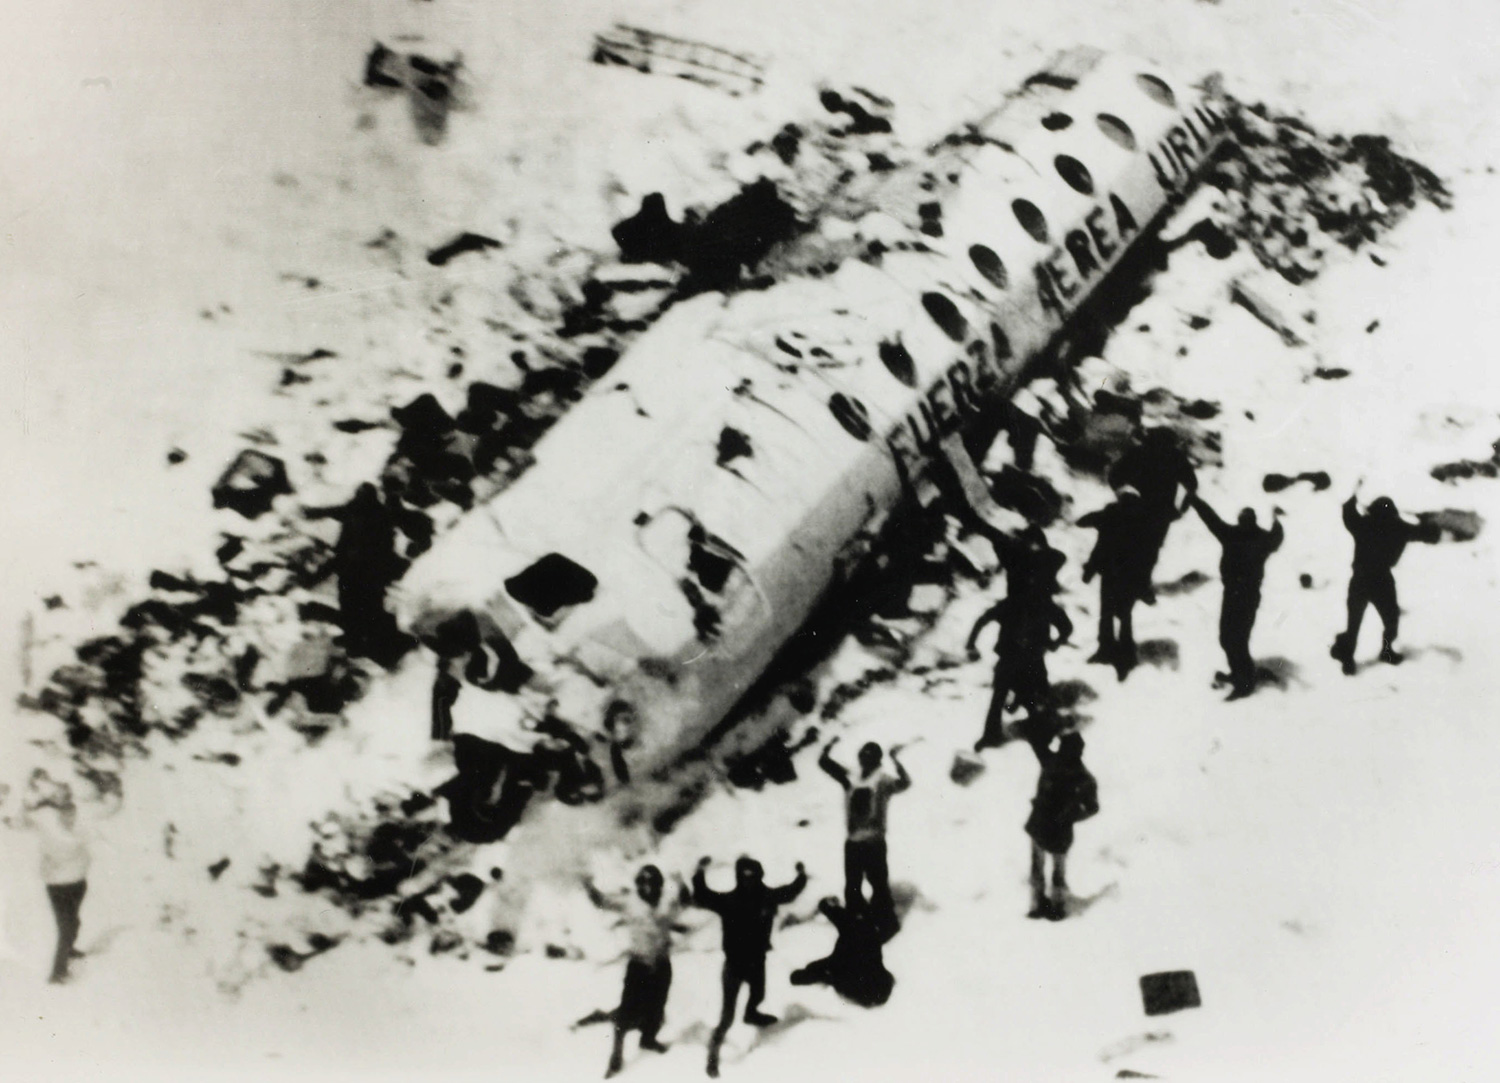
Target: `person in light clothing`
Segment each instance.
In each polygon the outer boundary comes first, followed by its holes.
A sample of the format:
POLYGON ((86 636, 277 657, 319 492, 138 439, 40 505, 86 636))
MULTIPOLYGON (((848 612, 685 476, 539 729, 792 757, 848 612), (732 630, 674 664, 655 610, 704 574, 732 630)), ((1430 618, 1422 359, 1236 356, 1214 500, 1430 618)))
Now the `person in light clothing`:
POLYGON ((893 777, 880 771, 884 753, 878 744, 870 742, 862 746, 858 755, 860 775, 853 779, 849 771, 832 758, 832 751, 839 739, 835 737, 826 745, 818 765, 845 789, 846 795, 847 840, 845 844, 845 906, 852 911, 865 903, 863 884, 868 881, 872 893, 867 903, 878 921, 885 921, 893 917, 894 907, 889 885, 886 837, 886 810, 891 797, 909 788, 911 779, 898 759, 900 746, 892 747, 890 757, 897 774, 893 777))
POLYGON ((624 1037, 628 1030, 639 1030, 641 1048, 661 1053, 668 1049, 658 1038, 672 981, 671 936, 689 896, 683 884, 675 895, 664 895, 664 876, 658 867, 649 863, 641 868, 635 878, 636 895, 620 901, 604 894, 588 879, 583 884, 594 905, 622 915, 621 922, 629 934, 628 958, 619 1006, 611 1013, 614 1026, 613 1048, 605 1078, 610 1078, 622 1069, 624 1037))
MULTIPOLYGON (((40 870, 57 923, 58 937, 49 981, 57 985, 68 981, 70 962, 82 955, 75 948, 81 924, 80 909, 86 893, 91 854, 87 834, 81 826, 71 787, 55 782, 40 768, 31 775, 28 800, 23 804, 23 824, 36 832, 39 838, 40 870)), ((109 793, 114 802, 110 814, 118 810, 119 792, 117 788, 109 793)))

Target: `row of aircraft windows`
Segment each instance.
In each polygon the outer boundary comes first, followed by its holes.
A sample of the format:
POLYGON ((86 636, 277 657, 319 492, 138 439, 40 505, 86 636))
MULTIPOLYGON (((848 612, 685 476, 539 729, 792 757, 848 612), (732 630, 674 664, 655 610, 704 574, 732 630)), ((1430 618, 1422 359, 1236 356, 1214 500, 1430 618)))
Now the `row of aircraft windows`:
MULTIPOLYGON (((940 329, 953 341, 961 343, 968 339, 970 330, 968 322, 953 301, 941 292, 929 291, 921 296, 923 307, 940 329)), ((1003 260, 991 247, 976 243, 968 248, 968 255, 977 272, 996 288, 1003 290, 1009 286, 1009 276, 1003 260)), ((879 350, 880 359, 893 376, 906 386, 916 386, 916 369, 914 360, 904 346, 898 341, 882 343, 879 350)), ((1049 240, 1049 227, 1042 210, 1029 200, 1019 198, 1012 201, 1012 211, 1023 230, 1040 244, 1049 240)), ((1084 164, 1072 156, 1061 154, 1054 158, 1054 166, 1062 180, 1080 194, 1091 195, 1095 188, 1091 174, 1084 164)), ((1129 152, 1138 147, 1133 131, 1125 121, 1111 114, 1101 113, 1095 117, 1097 128, 1112 142, 1129 152)), ((1175 96, 1168 84, 1154 76, 1143 74, 1137 76, 1137 85, 1154 101, 1169 108, 1175 106, 1175 96)), ((989 325, 998 357, 1009 358, 1012 352, 1008 338, 997 323, 989 325)), ((1042 119, 1043 126, 1052 131, 1064 130, 1072 125, 1073 117, 1057 110, 1042 119)))

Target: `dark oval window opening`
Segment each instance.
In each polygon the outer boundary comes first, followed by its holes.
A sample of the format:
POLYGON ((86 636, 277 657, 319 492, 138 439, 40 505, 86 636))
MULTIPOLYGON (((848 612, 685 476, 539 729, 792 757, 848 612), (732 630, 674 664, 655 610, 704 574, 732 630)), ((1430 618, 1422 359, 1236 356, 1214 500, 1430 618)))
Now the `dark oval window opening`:
POLYGON ((985 245, 975 244, 969 248, 969 256, 977 271, 990 283, 1001 289, 1006 289, 1008 284, 1008 276, 1004 265, 997 253, 985 245))
POLYGON ((592 573, 565 556, 554 552, 545 555, 521 572, 505 581, 504 585, 507 593, 543 618, 550 618, 561 609, 592 600, 599 582, 592 573))
POLYGON ((1057 172, 1070 187, 1081 194, 1088 195, 1094 193, 1094 185, 1090 172, 1081 161, 1067 155, 1058 155, 1054 162, 1057 172))
POLYGON ((1138 74, 1136 78, 1139 86, 1147 96, 1157 103, 1170 108, 1175 106, 1175 94, 1167 83, 1158 77, 1147 74, 1138 74))
POLYGON ((879 356, 884 365, 897 380, 909 387, 915 387, 917 382, 914 359, 901 342, 882 341, 879 346, 879 356))
POLYGON ((829 403, 830 410, 843 428, 852 436, 861 441, 868 441, 872 432, 867 409, 859 400, 840 393, 836 393, 831 396, 829 403))
POLYGON ((1038 243, 1046 243, 1048 239, 1048 228, 1046 220, 1040 209, 1035 204, 1023 199, 1015 199, 1012 204, 1013 212, 1022 228, 1038 243))
POLYGON ((1007 360, 1013 356, 1013 350, 1007 335, 997 323, 991 323, 990 328, 997 360, 1007 360))
POLYGON ((1041 122, 1044 128, 1051 131, 1057 131, 1067 129, 1073 122, 1073 118, 1068 114, 1061 112, 1054 112, 1043 118, 1041 122))
POLYGON ((964 342, 968 333, 968 326, 967 322, 954 303, 945 295, 935 292, 927 292, 922 295, 922 303, 927 312, 948 337, 956 342, 964 342))
POLYGON ((1131 128, 1121 119, 1109 114, 1101 114, 1096 117, 1096 122, 1101 132, 1114 143, 1128 151, 1133 151, 1138 147, 1131 128))

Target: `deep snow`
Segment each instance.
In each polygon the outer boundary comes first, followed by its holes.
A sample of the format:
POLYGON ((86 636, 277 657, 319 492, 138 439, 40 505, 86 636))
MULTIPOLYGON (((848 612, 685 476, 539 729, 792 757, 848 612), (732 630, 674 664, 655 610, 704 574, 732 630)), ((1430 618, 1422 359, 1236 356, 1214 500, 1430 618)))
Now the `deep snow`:
MULTIPOLYGON (((853 5, 573 3, 565 16, 442 1, 343 4, 335 17, 281 1, 238 12, 92 0, 7 14, 3 62, 22 91, 0 104, 12 158, 0 309, 6 348, 4 636, 57 591, 82 625, 112 620, 108 575, 90 607, 68 561, 91 560, 127 579, 203 560, 222 524, 207 508, 207 487, 251 425, 311 433, 325 416, 272 389, 281 366, 264 355, 328 347, 368 368, 330 391, 357 405, 409 398, 393 368, 438 366, 452 335, 483 357, 484 275, 540 265, 562 247, 607 247, 607 225, 656 188, 676 211, 732 192, 731 152, 816 108, 815 85, 864 85, 896 101, 900 134, 914 146, 984 107, 1054 49, 1079 41, 1143 52, 1190 77, 1219 69, 1231 91, 1341 131, 1381 131, 1452 182, 1454 212, 1422 208, 1368 256, 1342 256, 1297 296, 1316 315, 1306 347, 1290 349, 1227 297, 1228 267, 1185 247, 1105 351, 1136 386, 1222 402, 1223 469, 1204 473, 1204 493, 1218 509, 1285 507, 1289 541, 1271 562, 1255 644, 1260 657, 1289 659, 1290 686, 1226 706, 1212 689, 1217 585, 1165 597, 1138 615, 1140 637, 1177 643, 1176 668, 1143 666, 1124 683, 1089 665, 1095 592, 1076 583, 1087 537, 1057 527, 1078 645, 1055 656, 1054 678, 1093 686, 1086 760, 1100 780, 1102 813, 1079 830, 1072 888, 1094 904, 1063 925, 1026 922, 1024 817, 1036 770, 1024 748, 988 753, 986 773, 965 789, 946 778, 953 751, 973 742, 984 708, 984 663, 879 686, 842 712, 843 744, 924 736, 906 757, 917 785, 892 806, 892 875, 921 893, 887 959, 899 982, 890 1005, 868 1013, 783 980, 832 941, 818 920, 778 932, 769 1007, 809 1018, 740 1059, 752 1036, 732 1031, 725 1078, 808 1074, 1106 1079, 1125 1069, 1178 1079, 1489 1079, 1497 1061, 1490 1023, 1497 968, 1494 745, 1483 707, 1495 689, 1495 539, 1410 550, 1400 570, 1410 662, 1342 678, 1325 651, 1340 620, 1349 548, 1336 509, 1358 479, 1410 508, 1462 507, 1500 522, 1497 489, 1488 481, 1434 482, 1432 465, 1487 455, 1500 430, 1500 391, 1487 363, 1496 241, 1492 47, 1500 14, 1480 3, 1048 5, 853 5), (591 33, 619 19, 772 57, 767 87, 746 97, 585 63, 591 33), (437 54, 462 48, 476 100, 437 149, 419 144, 404 108, 357 87, 365 50, 406 30, 437 54), (1158 1020, 1142 1016, 1136 978, 1179 966, 1197 971, 1205 1007, 1158 1020), (466 228, 507 239, 508 251, 431 268, 420 254, 466 228), (1262 476, 1327 470, 1333 488, 1264 494, 1262 476), (404 240, 399 276, 367 242, 389 226, 404 240), (433 299, 456 286, 459 314, 427 319, 433 299), (1311 378, 1318 367, 1350 370, 1342 381, 1311 378)), ((570 1078, 603 1070, 606 1035, 566 1025, 616 994, 619 945, 576 890, 534 900, 528 950, 494 974, 486 956, 403 959, 381 943, 346 944, 289 975, 266 967, 258 939, 235 948, 246 917, 316 931, 320 908, 252 895, 255 856, 305 853, 305 828, 338 800, 357 805, 424 754, 426 672, 416 663, 358 706, 353 732, 305 753, 296 734, 217 735, 247 766, 203 765, 184 746, 131 773, 126 811, 108 825, 85 912, 84 946, 109 942, 70 987, 40 985, 51 928, 24 836, 3 832, 7 937, 17 956, 0 962, 6 1052, 34 1078, 369 1076, 570 1078), (545 958, 547 942, 576 946, 583 960, 545 958), (226 854, 236 859, 218 884, 203 870, 226 854)), ((726 860, 751 845, 777 882, 802 858, 816 877, 795 912, 837 887, 838 793, 802 753, 797 783, 756 793, 718 789, 660 845, 658 861, 685 874, 701 852, 726 860)), ((717 995, 716 928, 707 920, 679 957, 664 1059, 630 1059, 632 1077, 696 1078, 717 995)), ((1157 581, 1214 570, 1218 556, 1202 525, 1188 518, 1169 537, 1157 581)), ((986 598, 970 588, 950 604, 910 665, 954 657, 986 598)), ((20 716, 2 745, 7 769, 29 766, 35 719, 20 716)), ((1069 519, 1105 501, 1102 485, 1071 479, 1069 519)), ((595 867, 606 884, 626 883, 626 861, 604 854, 595 867)), ((851 643, 833 667, 840 679, 869 663, 851 643)), ((335 460, 353 477, 379 446, 335 460)))

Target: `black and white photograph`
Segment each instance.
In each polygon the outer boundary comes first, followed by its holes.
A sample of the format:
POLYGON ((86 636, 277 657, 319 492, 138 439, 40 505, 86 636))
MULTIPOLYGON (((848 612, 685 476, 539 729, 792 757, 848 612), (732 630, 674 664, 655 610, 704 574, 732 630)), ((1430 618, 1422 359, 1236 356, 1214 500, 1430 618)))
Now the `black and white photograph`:
POLYGON ((1500 605, 1500 7, 1488 0, 824 0, 59 0, 0 13, 0 950, 0 1076, 31 1082, 818 1081, 1480 1083, 1500 1078, 1500 605))

